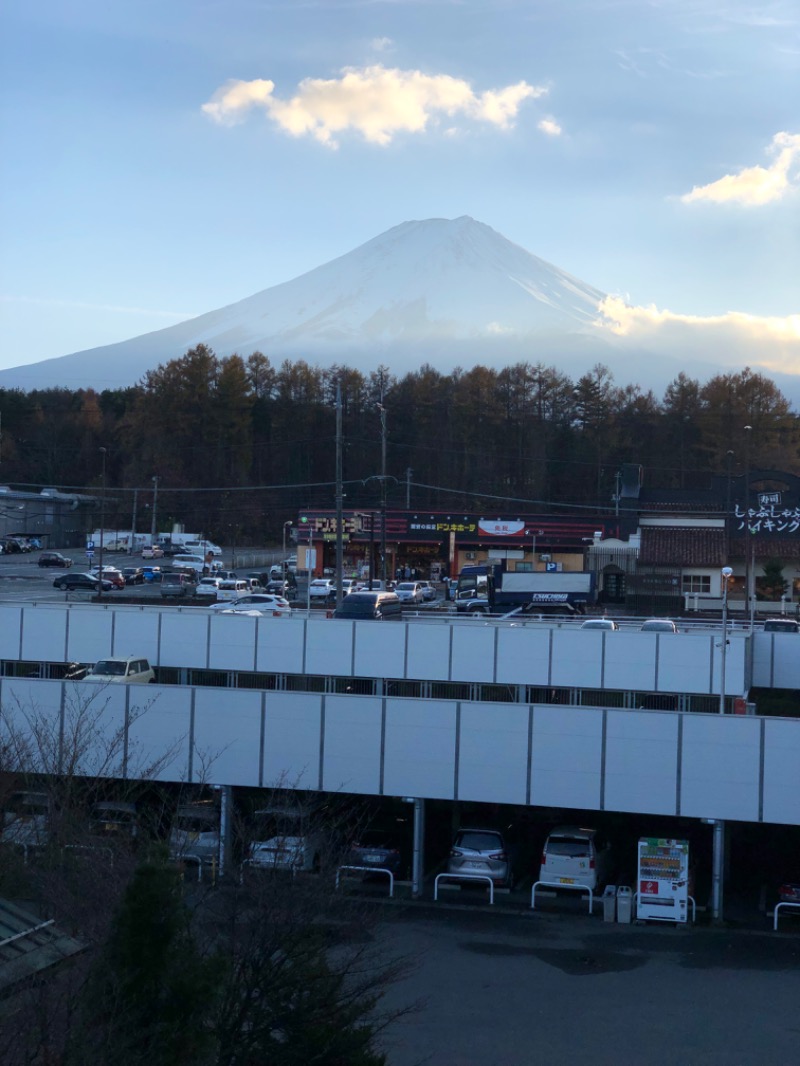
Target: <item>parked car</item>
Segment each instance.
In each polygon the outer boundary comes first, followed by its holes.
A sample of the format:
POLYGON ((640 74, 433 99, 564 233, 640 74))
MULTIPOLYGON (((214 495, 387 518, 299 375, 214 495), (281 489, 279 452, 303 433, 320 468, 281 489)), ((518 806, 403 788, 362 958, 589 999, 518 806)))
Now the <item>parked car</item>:
POLYGON ((220 583, 222 579, 215 576, 207 576, 201 578, 195 589, 195 595, 199 598, 216 600, 220 583))
POLYGON ((781 902, 800 904, 800 883, 790 882, 785 882, 779 887, 778 892, 781 902))
POLYGON ((127 657, 125 658, 109 658, 101 660, 94 664, 84 676, 83 681, 120 684, 149 683, 155 681, 155 674, 147 659, 127 657))
POLYGON ((293 595, 296 589, 296 584, 293 584, 287 580, 281 579, 273 579, 268 581, 264 588, 265 592, 281 596, 288 599, 290 595, 293 595))
POLYGON ((129 802, 103 801, 93 804, 90 814, 90 831, 93 835, 101 837, 106 840, 135 840, 139 834, 139 824, 136 804, 129 802))
POLYGON ((544 846, 540 866, 539 879, 555 885, 562 884, 568 885, 579 884, 596 891, 604 886, 610 876, 613 859, 611 849, 595 829, 561 824, 551 831, 544 846))
POLYGON ((104 552, 115 553, 125 553, 128 551, 129 545, 127 541, 118 539, 111 539, 113 540, 104 541, 103 546, 104 552))
POLYGON ((160 583, 163 576, 163 572, 159 566, 146 565, 141 568, 143 573, 145 582, 150 583, 160 583))
POLYGON ((617 631, 620 627, 615 620, 608 618, 596 618, 584 621, 580 626, 581 630, 617 631))
POLYGON ((184 551, 190 553, 198 553, 204 556, 210 554, 214 556, 222 556, 222 551, 221 547, 207 540, 198 540, 196 541, 185 541, 183 545, 184 551))
POLYGON ((146 546, 141 549, 141 557, 144 559, 151 559, 162 558, 165 554, 162 547, 155 545, 146 546))
POLYGON ((419 582, 401 582, 394 588, 397 595, 401 602, 419 604, 423 602, 424 597, 422 584, 419 582))
POLYGON ((179 806, 170 830, 168 844, 170 858, 179 860, 191 858, 198 860, 203 864, 209 864, 219 859, 221 833, 219 809, 209 804, 197 803, 179 806))
POLYGON ((141 567, 124 567, 122 573, 126 585, 131 585, 144 584, 145 580, 145 570, 141 567))
MULTIPOLYGON (((112 586, 117 589, 124 588, 126 583, 123 573, 115 567, 107 566, 103 566, 103 578, 111 583, 112 586)), ((99 567, 95 566, 89 571, 91 575, 97 577, 99 573, 99 567)))
POLYGON ((309 588, 309 597, 313 600, 328 600, 335 599, 336 593, 336 584, 329 578, 318 578, 311 581, 309 588))
POLYGON ((161 586, 160 593, 162 598, 185 598, 194 594, 196 582, 193 574, 177 571, 163 573, 161 577, 161 586))
MULTIPOLYGON (((69 591, 88 591, 97 592, 100 587, 100 583, 96 575, 85 573, 70 573, 61 575, 54 580, 53 587, 60 590, 69 591)), ((114 587, 110 581, 104 578, 102 582, 102 591, 111 591, 114 587)))
POLYGON ((402 604, 396 593, 359 591, 353 591, 344 599, 341 604, 334 612, 334 618, 345 619, 402 620, 402 604))
POLYGON ((678 633, 678 627, 675 622, 669 619, 661 618, 647 619, 641 626, 641 632, 659 632, 678 633))
POLYGON ((412 843, 410 824, 405 823, 385 826, 368 826, 351 842, 346 858, 347 865, 364 867, 367 871, 371 869, 389 869, 397 879, 406 877, 410 869, 412 843))
POLYGON ((39 556, 38 563, 38 567, 58 567, 67 569, 73 566, 73 560, 56 551, 45 551, 39 556))
POLYGON ((3 807, 2 822, 0 829, 0 843, 30 847, 42 847, 49 842, 51 830, 51 801, 48 793, 23 790, 12 793, 3 807))
POLYGON ((495 885, 511 888, 514 878, 512 855, 502 833, 498 829, 466 828, 457 832, 451 849, 446 872, 453 875, 482 875, 490 877, 495 885))
POLYGON ((769 618, 764 621, 763 631, 766 632, 792 633, 797 634, 800 630, 800 622, 787 618, 769 618))
POLYGON ((435 587, 432 582, 423 580, 417 583, 422 587, 423 602, 428 602, 435 601, 437 597, 437 592, 435 587))
POLYGON ((247 857, 247 865, 256 869, 280 869, 292 872, 312 871, 319 872, 329 844, 321 830, 313 804, 308 806, 295 802, 287 802, 285 806, 277 804, 255 811, 247 857))
POLYGON ((251 593, 239 597, 236 601, 220 602, 210 605, 210 609, 223 613, 256 612, 260 614, 287 615, 292 613, 292 609, 288 601, 280 596, 264 593, 251 593))

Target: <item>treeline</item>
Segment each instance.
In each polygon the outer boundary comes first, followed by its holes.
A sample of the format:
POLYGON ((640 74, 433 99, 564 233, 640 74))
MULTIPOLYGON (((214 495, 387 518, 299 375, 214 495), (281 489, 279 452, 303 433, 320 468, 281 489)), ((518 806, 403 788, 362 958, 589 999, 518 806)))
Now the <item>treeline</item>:
POLYGON ((219 357, 202 345, 149 373, 137 386, 98 393, 91 389, 0 390, 2 418, 2 481, 18 485, 71 487, 96 493, 102 481, 101 447, 104 451, 111 520, 124 525, 137 487, 138 525, 144 530, 157 476, 159 527, 176 518, 195 528, 244 541, 280 535, 281 525, 303 507, 333 507, 334 499, 337 386, 341 388, 346 508, 377 506, 385 424, 389 506, 436 509, 503 512, 542 509, 564 503, 608 506, 621 462, 641 463, 649 487, 705 487, 711 472, 740 474, 746 465, 799 473, 800 420, 773 381, 749 370, 717 375, 704 383, 680 373, 660 398, 633 385, 619 385, 601 364, 575 381, 552 365, 522 363, 496 370, 485 367, 442 373, 429 365, 396 378, 383 366, 366 375, 343 365, 323 370, 300 360, 275 367, 265 355, 219 357))

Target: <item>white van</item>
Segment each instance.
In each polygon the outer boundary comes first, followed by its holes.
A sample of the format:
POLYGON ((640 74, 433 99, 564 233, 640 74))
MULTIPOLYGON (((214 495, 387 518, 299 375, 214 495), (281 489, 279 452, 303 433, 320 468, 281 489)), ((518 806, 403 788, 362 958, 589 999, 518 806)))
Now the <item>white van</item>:
POLYGON ((98 682, 116 684, 152 683, 155 679, 154 671, 148 660, 143 658, 126 657, 124 658, 110 658, 101 660, 94 664, 84 676, 83 681, 98 682))
POLYGON ((191 540, 183 543, 182 548, 188 553, 197 553, 204 556, 210 554, 214 556, 218 556, 222 554, 222 549, 217 545, 207 540, 191 540))
POLYGON ((610 849, 600 837, 595 829, 561 824, 551 831, 544 846, 539 875, 540 880, 551 884, 582 885, 596 891, 606 883, 612 871, 612 854, 610 849))
POLYGON ((248 581, 244 579, 228 579, 220 582, 217 591, 217 602, 233 601, 252 592, 248 581))
POLYGON ((173 566, 177 568, 192 570, 200 577, 207 568, 208 565, 202 555, 186 553, 179 555, 173 557, 173 566))

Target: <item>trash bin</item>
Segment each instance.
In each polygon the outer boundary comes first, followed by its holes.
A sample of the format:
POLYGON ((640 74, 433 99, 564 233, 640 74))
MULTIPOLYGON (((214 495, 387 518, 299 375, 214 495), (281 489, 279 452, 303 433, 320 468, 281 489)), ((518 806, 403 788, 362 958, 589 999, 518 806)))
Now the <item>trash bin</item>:
POLYGON ((627 886, 619 886, 616 899, 617 905, 617 922, 623 924, 630 924, 632 920, 632 912, 633 896, 632 889, 627 886))
POLYGON ((616 904, 617 890, 616 886, 608 885, 605 889, 602 897, 603 909, 603 921, 613 923, 616 919, 616 904))

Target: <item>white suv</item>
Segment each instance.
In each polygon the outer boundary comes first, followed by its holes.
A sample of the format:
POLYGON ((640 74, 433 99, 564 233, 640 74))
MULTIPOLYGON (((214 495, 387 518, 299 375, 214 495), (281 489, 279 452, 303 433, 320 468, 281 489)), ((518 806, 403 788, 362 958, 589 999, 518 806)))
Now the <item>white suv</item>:
POLYGON ((101 660, 94 664, 82 679, 85 681, 121 684, 148 683, 155 681, 155 674, 147 659, 129 657, 127 658, 110 658, 101 660))
POLYGON ((335 596, 336 592, 336 586, 334 582, 327 578, 319 578, 312 581, 309 587, 309 597, 312 599, 329 599, 335 596))

